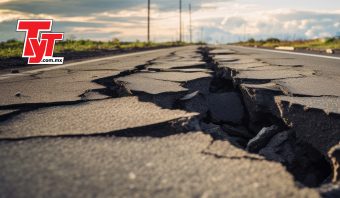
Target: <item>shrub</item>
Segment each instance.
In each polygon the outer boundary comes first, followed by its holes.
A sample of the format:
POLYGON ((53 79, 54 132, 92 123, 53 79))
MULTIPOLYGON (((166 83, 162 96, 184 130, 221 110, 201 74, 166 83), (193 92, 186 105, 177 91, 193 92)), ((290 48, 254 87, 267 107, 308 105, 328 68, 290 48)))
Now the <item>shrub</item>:
POLYGON ((281 42, 280 39, 274 38, 269 38, 265 41, 267 42, 274 43, 280 43, 281 42))
POLYGON ((255 43, 255 39, 254 38, 250 38, 247 42, 251 43, 255 43))

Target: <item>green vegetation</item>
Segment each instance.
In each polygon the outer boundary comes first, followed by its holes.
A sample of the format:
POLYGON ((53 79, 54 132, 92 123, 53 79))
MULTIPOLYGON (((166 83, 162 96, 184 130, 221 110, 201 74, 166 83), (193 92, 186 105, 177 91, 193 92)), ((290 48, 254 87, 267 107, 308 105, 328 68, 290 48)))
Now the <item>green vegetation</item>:
POLYGON ((23 42, 20 42, 16 40, 8 40, 8 41, 0 43, 0 58, 6 58, 17 57, 21 57, 21 55, 23 51, 23 42))
MULTIPOLYGON (((186 43, 174 42, 155 43, 151 42, 151 43, 137 41, 133 42, 122 42, 117 39, 114 39, 111 41, 102 42, 104 41, 79 40, 68 40, 60 42, 57 42, 55 48, 54 53, 80 52, 103 51, 120 50, 139 49, 159 47, 168 47, 175 46, 186 45, 186 43)), ((5 42, 0 42, 0 58, 13 58, 22 56, 23 46, 23 42, 15 40, 9 40, 5 42)))
POLYGON ((248 41, 235 43, 236 45, 249 46, 265 47, 272 48, 280 46, 289 46, 297 48, 306 49, 335 49, 340 49, 340 38, 333 37, 331 38, 320 39, 306 40, 284 41, 282 41, 276 38, 270 38, 266 40, 261 40, 249 39, 248 41))

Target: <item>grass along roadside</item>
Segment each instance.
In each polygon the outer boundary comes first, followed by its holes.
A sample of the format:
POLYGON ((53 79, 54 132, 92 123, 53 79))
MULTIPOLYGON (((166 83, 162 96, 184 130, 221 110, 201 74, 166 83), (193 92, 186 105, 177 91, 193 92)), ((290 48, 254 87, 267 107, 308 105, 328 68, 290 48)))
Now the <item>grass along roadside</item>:
MULTIPOLYGON (((139 49, 161 47, 168 47, 184 45, 187 43, 174 42, 154 43, 138 42, 140 41, 132 42, 121 42, 117 39, 113 39, 115 40, 105 42, 101 41, 81 40, 69 40, 58 42, 56 44, 54 51, 57 54, 62 54, 72 52, 84 52, 105 51, 124 50, 135 49, 139 49)), ((8 41, 0 43, 0 59, 13 58, 17 58, 22 56, 23 46, 24 45, 22 41, 12 40, 8 40, 8 41)))
POLYGON ((322 50, 333 49, 333 50, 340 49, 340 38, 333 37, 331 38, 318 39, 306 40, 298 40, 292 41, 280 40, 276 38, 270 38, 266 40, 258 40, 250 39, 244 42, 232 43, 236 45, 255 47, 273 48, 281 46, 289 47, 293 47, 297 49, 302 49, 320 51, 322 50))
MULTIPOLYGON (((69 40, 57 42, 54 50, 54 57, 64 57, 65 61, 73 61, 83 59, 87 59, 95 57, 101 57, 124 53, 131 52, 135 52, 143 50, 164 48, 189 45, 188 43, 182 42, 168 42, 156 43, 152 42, 150 43, 137 41, 133 42, 122 42, 117 39, 110 41, 105 41, 79 40, 69 40)), ((14 40, 9 40, 5 42, 0 42, 0 70, 9 69, 17 70, 22 67, 27 66, 27 58, 22 58, 23 45, 24 45, 22 41, 14 40)), ((199 42, 194 44, 200 44, 199 42)))

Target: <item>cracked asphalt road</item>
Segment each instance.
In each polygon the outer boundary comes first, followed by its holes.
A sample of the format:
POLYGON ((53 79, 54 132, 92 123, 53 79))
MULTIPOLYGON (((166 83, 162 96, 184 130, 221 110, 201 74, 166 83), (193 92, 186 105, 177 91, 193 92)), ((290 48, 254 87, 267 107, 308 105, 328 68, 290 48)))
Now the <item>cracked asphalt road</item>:
POLYGON ((15 142, 2 142, 0 156, 2 160, 0 164, 1 171, 0 176, 2 185, 0 192, 2 196, 23 197, 169 197, 286 197, 317 197, 317 193, 311 190, 296 188, 291 177, 280 164, 267 162, 263 160, 255 160, 244 158, 243 152, 231 146, 227 149, 233 152, 230 156, 220 158, 202 153, 208 146, 212 140, 210 136, 199 132, 185 134, 180 134, 162 138, 142 137, 137 138, 131 137, 127 138, 123 137, 71 138, 38 139, 15 142))
POLYGON ((249 111, 253 112, 260 111, 272 114, 279 118, 284 120, 286 124, 296 130, 297 136, 311 144, 326 156, 329 149, 340 141, 339 101, 340 89, 340 59, 324 58, 310 56, 282 53, 275 51, 261 50, 261 49, 232 46, 221 46, 215 53, 213 60, 218 63, 220 68, 224 68, 231 78, 236 82, 237 86, 241 86, 241 90, 244 94, 245 102, 249 111), (258 110, 263 107, 265 109, 258 110))
MULTIPOLYGON (((239 93, 225 94, 223 88, 212 95, 210 84, 218 86, 214 79, 215 75, 212 66, 204 62, 197 46, 158 50, 153 52, 80 63, 67 67, 30 73, 0 80, 0 197, 320 197, 318 190, 307 188, 297 182, 282 164, 272 161, 268 161, 264 157, 246 152, 235 143, 233 138, 216 139, 210 132, 206 132, 196 123, 205 113, 210 119, 232 117, 223 122, 233 125, 240 125, 245 122, 245 109, 223 104, 224 111, 213 105, 214 98, 218 101, 229 101, 228 95, 232 96, 233 104, 242 104, 239 93), (236 119, 232 114, 238 115, 236 119)), ((235 49, 227 47, 214 52, 222 53, 231 52, 227 55, 219 55, 222 63, 218 66, 232 68, 241 63, 246 72, 236 75, 235 81, 267 80, 289 85, 297 83, 289 80, 300 76, 313 78, 317 72, 319 75, 323 68, 301 61, 297 58, 277 60, 283 56, 263 54, 235 49), (269 74, 265 77, 261 77, 262 70, 248 70, 243 64, 273 67, 275 65, 284 67, 294 65, 296 70, 269 74), (303 68, 296 66, 302 64, 307 66, 303 68)), ((335 76, 340 73, 340 69, 328 65, 321 77, 331 74, 335 76)), ((300 86, 287 86, 288 92, 299 94, 300 86)), ((265 86, 260 89, 278 92, 282 90, 276 86, 265 86)), ((303 101, 283 97, 274 99, 303 103, 303 101)), ((321 91, 315 94, 331 96, 321 91)), ((333 111, 339 106, 332 106, 329 110, 333 111)), ((313 101, 308 101, 308 105, 314 105, 313 101)), ((334 95, 338 92, 329 92, 334 95)))

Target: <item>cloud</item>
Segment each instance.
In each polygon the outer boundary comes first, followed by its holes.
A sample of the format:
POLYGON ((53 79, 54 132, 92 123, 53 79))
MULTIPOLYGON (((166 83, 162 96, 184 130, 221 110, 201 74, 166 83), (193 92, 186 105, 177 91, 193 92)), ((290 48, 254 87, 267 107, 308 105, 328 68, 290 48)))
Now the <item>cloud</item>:
MULTIPOLYGON (((40 13, 67 16, 90 14, 96 13, 105 12, 109 10, 114 11, 127 10, 133 8, 137 8, 139 9, 147 7, 147 0, 70 0, 68 1, 62 0, 0 0, 0 5, 2 9, 7 9, 19 11, 24 12, 28 11, 34 14, 42 14, 40 13)), ((178 10, 179 6, 179 0, 151 0, 152 5, 157 7, 161 11, 169 11, 178 10)), ((192 3, 193 10, 201 9, 201 3, 206 1, 204 0, 183 0, 183 9, 188 9, 188 4, 192 3)), ((215 2, 219 2, 223 0, 215 0, 215 2)), ((224 0, 226 2, 231 0, 224 0)))
POLYGON ((284 9, 271 9, 265 10, 261 5, 249 4, 247 5, 235 3, 219 3, 218 7, 224 8, 224 12, 216 9, 209 19, 209 26, 217 27, 229 34, 228 41, 234 41, 242 39, 254 38, 261 39, 261 38, 276 37, 283 39, 295 39, 299 38, 303 39, 325 37, 333 36, 337 34, 340 20, 340 12, 336 10, 334 11, 320 11, 306 10, 284 9), (222 20, 217 18, 219 16, 225 16, 222 20), (225 12, 226 8, 232 11, 228 12, 225 12))
MULTIPOLYGON (((211 42, 229 42, 241 39, 275 37, 284 38, 311 38, 333 36, 339 32, 340 22, 340 10, 295 9, 287 8, 274 9, 270 6, 262 5, 265 1, 269 4, 268 0, 259 0, 261 3, 242 3, 238 0, 231 1, 215 0, 210 1, 204 0, 191 0, 194 9, 192 14, 194 34, 194 40, 204 39, 211 42)), ((0 0, 0 41, 12 38, 22 38, 22 33, 14 33, 17 19, 32 19, 49 18, 55 20, 54 31, 61 31, 70 34, 76 34, 77 38, 89 38, 99 40, 109 40, 115 37, 125 40, 145 40, 146 34, 146 0, 66 0, 0 0)), ((152 17, 151 21, 152 39, 158 41, 177 40, 179 33, 178 10, 178 1, 160 0, 152 0, 152 17)), ((188 7, 189 0, 183 0, 183 24, 185 37, 188 38, 188 7)), ((316 2, 322 3, 322 0, 316 0, 316 2)))
POLYGON ((311 38, 334 36, 338 30, 336 26, 337 22, 340 21, 340 12, 334 12, 332 13, 328 12, 326 13, 314 11, 308 11, 286 10, 285 11, 279 10, 274 11, 262 12, 258 15, 242 16, 238 23, 234 24, 235 28, 230 30, 234 34, 247 34, 254 37, 261 37, 269 35, 275 35, 280 38, 284 39, 288 37, 311 38), (237 24, 241 26, 245 26, 245 30, 242 31, 240 28, 237 28, 237 24), (246 24, 243 22, 246 21, 246 24))

